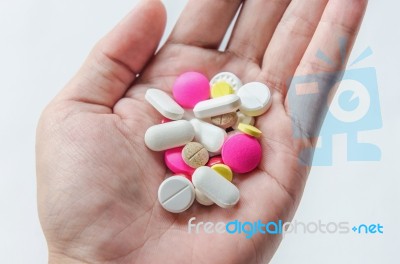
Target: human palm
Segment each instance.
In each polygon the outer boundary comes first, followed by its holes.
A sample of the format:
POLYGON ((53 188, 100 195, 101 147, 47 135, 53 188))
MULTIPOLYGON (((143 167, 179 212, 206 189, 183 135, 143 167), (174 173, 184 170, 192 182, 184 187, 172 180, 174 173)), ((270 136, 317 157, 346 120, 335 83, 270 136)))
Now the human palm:
MULTIPOLYGON (((312 1, 289 1, 249 1, 245 3, 226 52, 217 50, 224 33, 241 1, 205 1, 190 1, 169 40, 153 58, 152 55, 162 33, 165 13, 159 1, 142 2, 124 21, 97 45, 80 71, 44 111, 38 127, 37 146, 38 199, 40 220, 49 245, 49 262, 59 263, 264 263, 270 259, 279 244, 280 236, 258 234, 247 240, 244 235, 188 233, 187 226, 189 218, 196 217, 196 221, 227 222, 237 219, 241 221, 289 221, 293 216, 300 200, 309 170, 299 159, 300 151, 313 146, 313 139, 293 137, 293 129, 299 129, 306 135, 314 135, 324 114, 316 107, 307 108, 299 102, 289 106, 287 98, 287 80, 294 75, 312 74, 320 71, 335 72, 343 68, 343 62, 329 67, 321 65, 314 57, 316 50, 321 49, 334 58, 340 58, 340 53, 335 43, 337 37, 347 37, 349 50, 354 40, 367 1, 312 1), (270 110, 258 119, 256 124, 262 131, 263 158, 258 168, 249 174, 235 176, 234 181, 241 193, 239 204, 230 209, 223 209, 216 206, 205 207, 196 203, 184 213, 172 214, 163 210, 157 200, 157 188, 166 176, 163 154, 150 151, 144 144, 144 134, 147 128, 160 122, 161 116, 143 99, 147 88, 156 87, 169 92, 176 77, 186 71, 199 71, 210 77, 221 71, 235 72, 244 82, 259 81, 268 84, 272 91, 272 105, 270 110), (301 122, 304 115, 315 120, 316 126, 301 122), (261 16, 260 12, 267 9, 274 13, 261 16), (201 12, 205 17, 194 20, 193 16, 201 12), (219 9, 226 12, 216 14, 219 9)), ((332 84, 326 81, 326 91, 332 84)), ((318 104, 323 98, 312 103, 318 104)))

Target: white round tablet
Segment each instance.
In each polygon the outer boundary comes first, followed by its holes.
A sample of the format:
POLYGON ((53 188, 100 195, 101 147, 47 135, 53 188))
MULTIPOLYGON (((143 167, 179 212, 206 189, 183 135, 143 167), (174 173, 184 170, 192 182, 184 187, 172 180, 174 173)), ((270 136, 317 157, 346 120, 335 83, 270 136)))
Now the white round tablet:
POLYGON ((240 79, 234 74, 230 72, 221 72, 216 75, 211 79, 210 84, 212 87, 215 83, 220 82, 224 82, 228 83, 232 87, 235 92, 242 86, 242 83, 240 79))
POLYGON ((176 175, 166 179, 161 184, 158 190, 158 199, 163 208, 168 211, 174 213, 180 213, 186 210, 193 204, 195 197, 195 192, 194 187, 190 180, 185 177, 180 175, 176 175))
POLYGON ((244 85, 238 90, 237 95, 240 97, 241 101, 240 111, 248 116, 258 116, 264 114, 268 110, 271 105, 272 100, 271 99, 271 94, 269 88, 265 84, 258 82, 251 82, 244 85))

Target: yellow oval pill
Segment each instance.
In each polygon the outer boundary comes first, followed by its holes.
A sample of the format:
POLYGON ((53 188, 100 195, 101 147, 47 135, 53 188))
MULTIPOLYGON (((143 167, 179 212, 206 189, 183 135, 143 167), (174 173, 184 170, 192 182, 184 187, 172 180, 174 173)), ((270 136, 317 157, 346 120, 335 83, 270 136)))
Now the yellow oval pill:
POLYGON ((262 132, 254 126, 242 123, 240 123, 237 129, 242 132, 249 135, 257 138, 261 136, 262 132))
POLYGON ((212 169, 229 181, 231 182, 233 178, 233 174, 232 171, 229 166, 228 166, 224 164, 216 164, 212 166, 211 165, 211 170, 212 169))
POLYGON ((234 92, 234 91, 231 85, 230 85, 226 82, 218 82, 211 86, 211 97, 214 98, 215 98, 231 94, 235 93, 234 92))

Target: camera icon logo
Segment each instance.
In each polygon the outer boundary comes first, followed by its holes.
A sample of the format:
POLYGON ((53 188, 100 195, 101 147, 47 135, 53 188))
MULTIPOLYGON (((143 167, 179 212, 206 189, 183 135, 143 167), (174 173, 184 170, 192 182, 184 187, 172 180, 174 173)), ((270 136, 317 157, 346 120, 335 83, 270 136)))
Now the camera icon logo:
MULTIPOLYGON (((331 93, 324 105, 327 113, 319 134, 319 145, 314 151, 313 166, 330 166, 333 162, 333 135, 340 134, 347 134, 347 161, 377 161, 381 160, 381 150, 377 145, 369 143, 360 142, 358 138, 359 132, 375 130, 382 128, 382 119, 379 98, 376 69, 372 67, 349 69, 343 72, 334 74, 343 76, 341 81, 332 86, 338 86, 338 89, 331 89, 331 93)), ((300 86, 308 85, 312 83, 317 87, 309 93, 298 94, 295 96, 318 96, 318 85, 324 85, 323 80, 331 79, 332 73, 320 73, 304 76, 295 76, 291 81, 291 85, 290 89, 300 86)), ((368 48, 350 65, 352 66, 372 54, 372 50, 368 48)), ((319 52, 316 56, 330 64, 329 59, 319 52)), ((301 155, 307 156, 313 150, 307 149, 301 155)), ((294 133, 294 137, 299 137, 298 133, 294 133)))

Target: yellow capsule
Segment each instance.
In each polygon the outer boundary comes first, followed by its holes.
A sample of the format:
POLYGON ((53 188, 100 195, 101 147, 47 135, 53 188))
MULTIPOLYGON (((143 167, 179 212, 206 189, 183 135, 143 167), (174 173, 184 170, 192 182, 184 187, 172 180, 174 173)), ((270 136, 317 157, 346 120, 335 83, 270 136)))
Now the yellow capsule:
POLYGON ((237 129, 242 132, 249 135, 257 138, 261 136, 262 132, 257 128, 251 125, 246 124, 242 123, 240 123, 237 129))
POLYGON ((229 166, 228 166, 224 164, 216 164, 212 166, 211 165, 211 170, 212 169, 229 181, 231 182, 233 178, 233 174, 232 171, 229 166))
POLYGON ((231 85, 230 85, 226 82, 216 82, 211 88, 211 97, 214 98, 215 98, 231 94, 235 93, 234 92, 234 91, 231 85))

